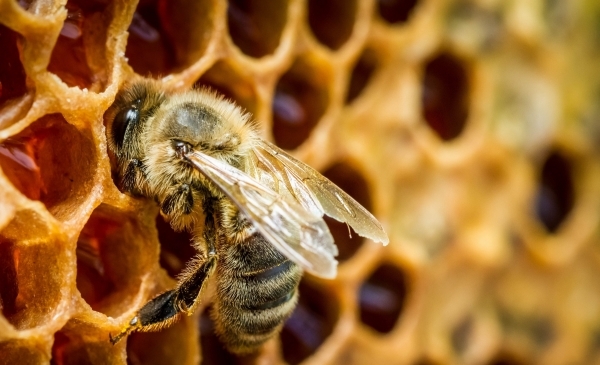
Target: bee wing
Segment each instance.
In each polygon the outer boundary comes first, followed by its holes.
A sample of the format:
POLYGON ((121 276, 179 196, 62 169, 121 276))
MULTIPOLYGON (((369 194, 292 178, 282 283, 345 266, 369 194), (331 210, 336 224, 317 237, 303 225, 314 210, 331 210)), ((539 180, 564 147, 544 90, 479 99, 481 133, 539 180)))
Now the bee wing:
POLYGON ((283 254, 306 270, 316 275, 327 278, 332 278, 336 276, 337 262, 334 257, 337 253, 337 248, 333 243, 333 238, 321 215, 316 215, 299 204, 293 199, 289 199, 256 180, 247 174, 227 164, 207 155, 194 151, 185 156, 197 169, 217 186, 251 221, 260 233, 283 254))
POLYGON ((314 169, 293 157, 267 141, 261 141, 254 150, 257 162, 257 169, 263 170, 262 174, 266 173, 275 176, 274 180, 280 181, 279 189, 286 188, 298 202, 314 214, 325 214, 339 221, 349 224, 359 235, 382 243, 386 245, 389 241, 387 235, 376 218, 356 201, 341 189, 314 169))

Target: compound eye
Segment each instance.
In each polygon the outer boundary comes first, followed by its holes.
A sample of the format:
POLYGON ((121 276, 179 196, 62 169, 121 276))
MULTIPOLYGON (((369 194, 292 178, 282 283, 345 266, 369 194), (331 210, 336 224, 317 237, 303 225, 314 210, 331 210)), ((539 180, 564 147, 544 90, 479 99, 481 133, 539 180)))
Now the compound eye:
POLYGON ((138 101, 127 108, 123 108, 117 113, 115 117, 112 125, 112 129, 114 141, 117 147, 121 148, 123 144, 126 132, 130 124, 134 125, 139 122, 140 118, 140 112, 138 106, 138 101))

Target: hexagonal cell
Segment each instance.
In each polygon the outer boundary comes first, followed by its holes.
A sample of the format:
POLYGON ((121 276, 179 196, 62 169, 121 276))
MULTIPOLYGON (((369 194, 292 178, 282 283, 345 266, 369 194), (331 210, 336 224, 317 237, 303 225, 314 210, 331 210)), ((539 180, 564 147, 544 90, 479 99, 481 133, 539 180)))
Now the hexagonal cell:
MULTIPOLYGON (((33 238, 17 242, 5 235, 3 230, 0 234, 0 308, 4 317, 14 326, 18 329, 27 329, 46 324, 56 315, 55 311, 62 297, 61 291, 66 287, 65 279, 69 273, 69 258, 61 243, 47 237, 43 239, 33 238)), ((10 225, 21 225, 20 229, 25 230, 34 228, 13 220, 10 225)), ((19 219, 27 221, 27 216, 19 219)), ((29 216, 29 219, 40 218, 29 216)))
POLYGON ((466 68, 459 59, 448 53, 443 53, 428 61, 425 65, 421 98, 422 102, 422 115, 426 122, 437 134, 440 138, 446 141, 457 138, 463 130, 468 116, 470 99, 469 80, 466 68))
POLYGON ((329 74, 303 59, 297 59, 293 65, 280 79, 276 87, 272 103, 273 121, 273 134, 276 144, 280 147, 286 149, 294 149, 301 145, 308 137, 326 110, 329 100, 328 92, 326 88, 331 78, 329 74))
MULTIPOLYGON (((365 208, 370 211, 372 207, 371 200, 369 193, 369 188, 366 181, 357 170, 345 163, 336 163, 323 172, 323 175, 329 179, 360 203, 365 208)), ((355 233, 351 233, 349 228, 346 224, 325 216, 325 220, 332 234, 339 251, 337 258, 341 263, 351 258, 362 245, 364 239, 355 233)))
POLYGON ((155 364, 159 365, 164 364, 192 364, 197 357, 197 334, 191 317, 183 317, 178 321, 169 327, 156 332, 136 332, 129 336, 127 340, 127 363, 134 365, 144 364, 149 365, 155 364))
POLYGON ((392 331, 401 315, 409 291, 407 279, 401 269, 388 263, 379 266, 371 276, 362 284, 359 294, 360 316, 361 322, 380 333, 388 333, 392 331))
POLYGON ((110 25, 111 18, 109 15, 112 7, 108 0, 69 0, 66 5, 68 13, 52 53, 49 65, 47 69, 61 78, 67 85, 90 89, 99 92, 105 88, 106 46, 107 30, 110 25))
POLYGON ((331 49, 336 50, 340 48, 351 36, 356 16, 357 4, 357 0, 335 0, 331 1, 309 0, 308 5, 308 18, 310 27, 317 40, 331 49))
POLYGON ((321 346, 332 332, 339 317, 339 305, 337 298, 333 297, 331 292, 318 287, 305 278, 301 282, 299 288, 300 293, 299 298, 299 302, 291 317, 287 320, 280 335, 284 360, 289 364, 293 365, 298 364, 311 355, 321 346))
POLYGON ((0 143, 0 166, 5 174, 15 187, 30 199, 42 201, 50 212, 60 220, 67 220, 77 213, 77 208, 81 203, 81 197, 89 194, 96 182, 93 179, 96 163, 96 158, 92 141, 71 125, 59 114, 46 115, 20 133, 0 143))
POLYGON ((27 89, 26 84, 26 75, 20 57, 19 46, 21 36, 6 26, 0 24, 0 47, 3 51, 3 56, 0 60, 0 106, 4 104, 7 100, 19 97, 26 93, 27 89))
POLYGON ((352 70, 350 81, 347 91, 345 102, 348 104, 355 100, 362 92, 367 85, 374 73, 378 65, 377 53, 367 47, 362 53, 352 70))
POLYGON ((79 328, 73 328, 72 330, 64 329, 54 334, 54 342, 52 348, 52 358, 50 362, 51 365, 90 364, 96 364, 119 363, 124 361, 121 351, 118 351, 107 339, 104 332, 99 332, 93 328, 89 328, 84 325, 79 328))
POLYGON ((405 23, 409 18, 418 2, 418 0, 377 0, 377 9, 379 16, 389 24, 398 24, 405 23))
POLYGON ((94 211, 78 237, 76 253, 77 257, 77 287, 83 298, 94 310, 114 317, 120 315, 125 309, 122 304, 137 294, 140 284, 141 276, 149 271, 156 259, 155 255, 149 254, 157 248, 152 232, 148 232, 148 227, 143 227, 135 220, 107 205, 101 205, 94 211))
POLYGON ((7 340, 9 341, 0 342, 0 353, 2 356, 0 359, 0 364, 48 364, 48 355, 42 351, 43 347, 31 340, 7 340))
POLYGON ((180 70, 190 65, 202 56, 211 38, 210 34, 214 28, 214 4, 210 1, 178 0, 143 0, 139 2, 128 30, 129 35, 126 53, 129 63, 136 73, 150 77, 160 77, 180 70))
POLYGON ((203 86, 207 86, 221 94, 227 98, 234 101, 253 115, 256 111, 256 93, 253 84, 248 80, 243 77, 231 66, 225 62, 219 61, 203 74, 201 78, 195 82, 195 87, 203 86))
POLYGON ((233 42, 243 53, 252 57, 259 58, 274 52, 279 45, 282 31, 287 21, 288 0, 279 1, 276 3, 257 0, 228 0, 228 5, 227 16, 229 33, 233 42))
POLYGON ((556 232, 569 213, 572 209, 574 204, 575 195, 571 163, 566 157, 557 151, 552 151, 546 159, 542 166, 539 181, 538 189, 535 202, 535 211, 538 218, 549 232, 556 232))
POLYGON ((204 310, 199 319, 200 336, 202 355, 202 365, 208 365, 231 364, 236 364, 240 362, 239 357, 227 351, 216 335, 214 323, 209 314, 211 308, 209 307, 204 310))
POLYGON ((158 231, 158 235, 160 243, 160 264, 174 280, 184 268, 186 264, 196 253, 191 243, 192 237, 188 232, 177 232, 172 229, 169 223, 166 222, 160 214, 156 219, 156 226, 158 231))

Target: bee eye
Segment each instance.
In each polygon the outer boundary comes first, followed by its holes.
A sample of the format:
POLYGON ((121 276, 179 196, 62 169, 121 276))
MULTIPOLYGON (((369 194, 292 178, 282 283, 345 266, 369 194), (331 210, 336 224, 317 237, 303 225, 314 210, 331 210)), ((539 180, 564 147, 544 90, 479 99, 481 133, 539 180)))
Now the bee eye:
POLYGON ((123 144, 126 132, 128 127, 131 123, 135 123, 139 122, 140 118, 140 112, 138 108, 138 103, 136 103, 131 105, 130 107, 121 109, 116 115, 112 126, 112 130, 115 144, 120 148, 123 144))

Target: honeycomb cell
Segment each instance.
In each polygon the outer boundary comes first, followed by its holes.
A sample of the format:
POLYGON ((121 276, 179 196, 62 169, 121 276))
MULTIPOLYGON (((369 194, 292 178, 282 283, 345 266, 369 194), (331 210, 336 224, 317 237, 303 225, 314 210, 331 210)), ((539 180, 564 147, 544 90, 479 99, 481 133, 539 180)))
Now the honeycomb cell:
POLYGON ((419 0, 377 0, 377 8, 379 16, 383 19, 390 24, 399 24, 407 22, 413 10, 417 4, 419 0))
POLYGON ((238 364, 240 359, 235 355, 227 351, 216 335, 214 322, 209 315, 211 308, 207 308, 202 313, 199 320, 200 336, 202 355, 202 365, 238 364))
POLYGON ((345 101, 348 104, 355 100, 362 92, 367 85, 374 73, 378 65, 378 61, 377 56, 373 50, 367 48, 362 53, 356 64, 355 64, 351 74, 345 101))
POLYGON ((360 320, 366 325, 381 333, 389 333, 393 329, 401 314, 408 292, 408 285, 404 273, 398 268, 389 264, 382 264, 363 284, 360 289, 359 295, 360 313, 360 320))
POLYGON ((61 220, 67 220, 77 213, 77 209, 81 203, 81 197, 87 195, 96 183, 93 179, 96 157, 92 141, 71 125, 59 114, 53 114, 45 116, 17 135, 0 143, 0 166, 13 185, 30 199, 42 201, 53 215, 61 220))
POLYGON ((308 5, 308 20, 312 32, 318 40, 320 42, 333 50, 339 49, 351 36, 356 16, 357 4, 356 0, 337 0, 329 1, 309 0, 308 5))
POLYGON ((139 289, 141 275, 148 270, 152 263, 152 257, 146 253, 150 250, 148 244, 152 244, 150 233, 143 229, 136 220, 128 217, 108 205, 101 205, 92 214, 78 238, 77 247, 77 287, 85 301, 96 311, 112 316, 119 316, 124 309, 122 304, 125 300, 134 296, 139 289))
POLYGON ((243 53, 252 57, 259 58, 265 56, 274 52, 279 45, 282 32, 287 20, 287 16, 288 0, 279 1, 275 7, 275 3, 257 0, 228 0, 227 20, 228 22, 229 33, 233 42, 243 53))
POLYGON ((77 331, 60 331, 54 334, 54 342, 52 348, 52 358, 49 364, 53 365, 100 364, 115 363, 122 361, 121 356, 116 353, 115 349, 105 337, 99 334, 95 338, 90 332, 90 328, 83 327, 77 331), (85 337, 80 334, 85 333, 85 337))
POLYGON ((53 319, 58 305, 61 299, 61 292, 66 284, 62 281, 67 274, 69 268, 64 264, 69 262, 65 252, 60 250, 60 243, 55 242, 48 238, 41 242, 16 242, 6 237, 2 231, 0 235, 0 304, 3 316, 14 326, 18 329, 27 329, 46 324, 53 319))
POLYGON ((126 51, 126 56, 135 72, 141 75, 149 77, 160 77, 187 67, 200 58, 208 44, 213 27, 214 11, 214 4, 210 1, 176 0, 142 0, 138 5, 128 30, 129 36, 126 51))
POLYGON ((252 83, 240 75, 233 67, 226 63, 219 61, 212 67, 195 83, 194 87, 206 86, 216 91, 224 96, 228 99, 232 100, 249 112, 253 114, 256 112, 256 95, 254 87, 252 83))
POLYGON ((178 321, 169 327, 156 332, 139 332, 131 334, 127 341, 127 363, 134 365, 144 364, 149 365, 155 364, 159 365, 166 364, 194 364, 199 362, 194 354, 197 349, 197 340, 195 332, 192 328, 190 317, 178 321))
POLYGON ((458 137, 465 125, 468 114, 469 102, 469 82, 465 68, 458 59, 448 53, 443 53, 426 63, 424 74, 421 99, 422 103, 422 115, 426 122, 438 135, 442 139, 447 141, 458 137))
POLYGON ((25 364, 41 364, 48 363, 48 355, 43 352, 40 347, 36 346, 37 345, 30 340, 7 340, 9 341, 0 342, 0 361, 0 365, 25 364))
POLYGON ((26 93, 27 89, 26 84, 26 76, 24 68, 21 62, 19 49, 20 45, 21 36, 0 23, 0 47, 3 51, 3 55, 0 59, 0 107, 8 100, 19 97, 26 93))
POLYGON ((564 156, 557 151, 553 151, 546 159, 541 169, 535 203, 535 211, 538 218, 550 233, 556 231, 572 209, 574 204, 574 191, 572 174, 570 161, 564 156))
POLYGON ((110 5, 108 0, 69 0, 66 5, 68 13, 57 41, 52 52, 48 70, 61 78, 67 85, 90 89, 97 91, 102 91, 106 81, 103 76, 106 63, 106 34, 109 24, 110 5))
POLYGON ((294 64, 291 69, 282 76, 277 85, 272 103, 273 121, 273 135, 277 145, 285 149, 294 149, 301 145, 308 137, 326 110, 329 100, 326 88, 328 84, 329 76, 309 63, 299 59, 294 64))
MULTIPOLYGON (((371 212, 372 206, 367 183, 360 173, 349 165, 345 163, 337 163, 326 170, 323 175, 329 179, 360 203, 364 207, 371 212)), ((339 251, 337 258, 340 262, 350 259, 362 245, 364 239, 355 233, 351 234, 348 226, 329 217, 324 217, 332 234, 339 251)))
POLYGON ((298 364, 311 355, 321 346, 332 332, 339 316, 339 305, 335 299, 327 292, 322 289, 315 286, 306 278, 301 281, 299 288, 300 293, 298 305, 290 318, 286 322, 280 335, 284 360, 289 364, 293 365, 298 364))
POLYGON ((160 255, 160 264, 172 278, 176 279, 187 263, 196 253, 191 243, 192 236, 187 231, 178 232, 174 231, 169 224, 163 219, 161 215, 158 215, 156 219, 156 225, 161 248, 160 255))

